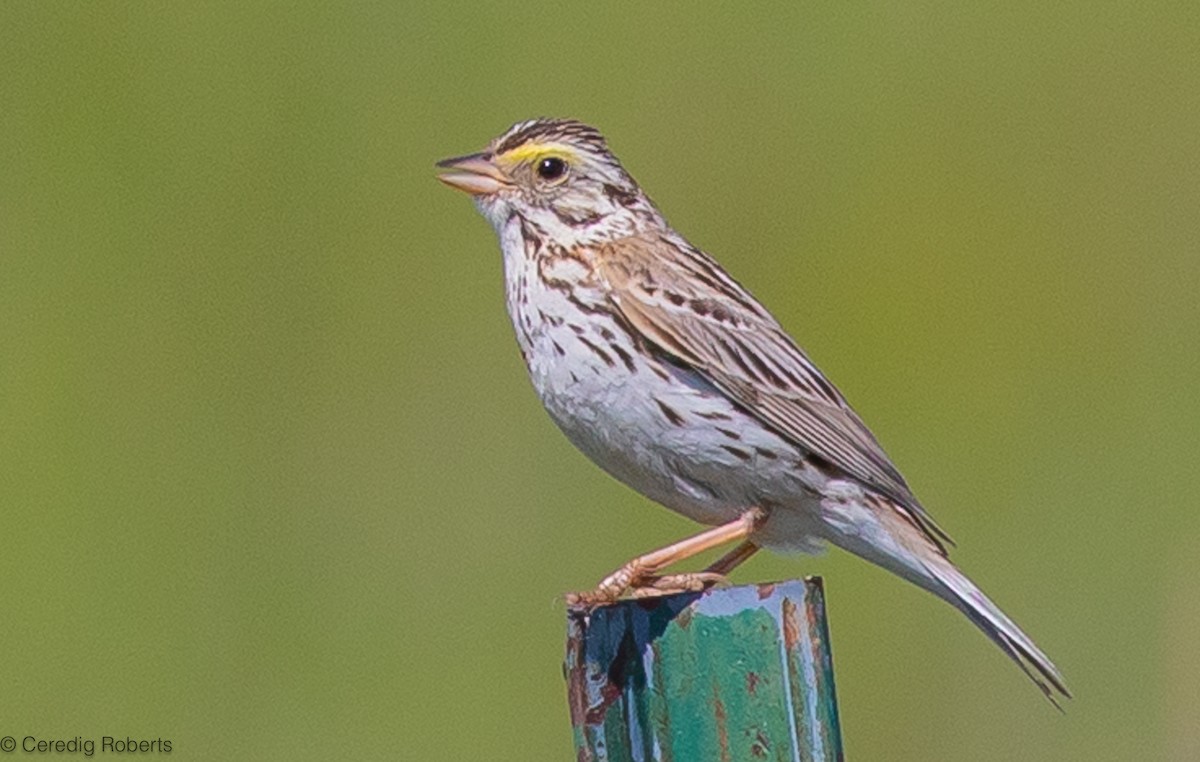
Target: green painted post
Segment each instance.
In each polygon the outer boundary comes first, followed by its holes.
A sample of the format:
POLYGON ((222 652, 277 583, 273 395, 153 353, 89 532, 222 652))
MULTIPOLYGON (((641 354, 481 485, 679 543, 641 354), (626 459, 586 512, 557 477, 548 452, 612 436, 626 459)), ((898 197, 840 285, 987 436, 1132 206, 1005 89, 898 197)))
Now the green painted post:
POLYGON ((831 761, 843 759, 821 578, 809 578, 773 584, 714 589, 706 592, 620 602, 591 612, 569 611, 565 670, 577 758, 581 762, 694 762, 831 761))

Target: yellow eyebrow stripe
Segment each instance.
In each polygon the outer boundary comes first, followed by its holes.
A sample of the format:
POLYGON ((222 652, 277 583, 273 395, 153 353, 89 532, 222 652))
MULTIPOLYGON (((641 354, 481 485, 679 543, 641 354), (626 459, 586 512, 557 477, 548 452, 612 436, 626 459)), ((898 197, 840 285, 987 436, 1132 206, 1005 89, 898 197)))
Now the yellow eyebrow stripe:
POLYGON ((518 162, 530 161, 549 155, 555 155, 569 159, 578 158, 575 149, 568 145, 560 143, 538 143, 534 142, 522 145, 504 153, 503 157, 507 160, 518 162))

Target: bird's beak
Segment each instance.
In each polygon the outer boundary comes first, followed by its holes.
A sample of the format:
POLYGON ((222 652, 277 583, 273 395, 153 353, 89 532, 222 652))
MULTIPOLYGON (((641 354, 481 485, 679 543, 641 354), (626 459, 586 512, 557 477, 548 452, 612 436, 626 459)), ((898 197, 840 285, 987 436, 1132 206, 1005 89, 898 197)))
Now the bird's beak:
POLYGON ((439 174, 438 179, 450 186, 474 195, 489 195, 511 185, 510 181, 495 165, 487 154, 474 154, 444 160, 437 163, 438 167, 447 171, 439 174))

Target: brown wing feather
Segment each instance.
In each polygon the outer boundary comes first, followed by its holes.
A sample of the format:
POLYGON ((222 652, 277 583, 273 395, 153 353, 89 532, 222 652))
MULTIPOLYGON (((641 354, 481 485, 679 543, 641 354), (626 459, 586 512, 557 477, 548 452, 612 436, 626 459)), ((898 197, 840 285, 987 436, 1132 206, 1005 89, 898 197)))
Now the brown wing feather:
POLYGON ((658 349, 695 368, 739 405, 784 437, 901 505, 914 523, 940 547, 939 539, 950 541, 924 510, 880 445, 837 389, 826 379, 776 321, 746 290, 729 277, 714 260, 682 240, 664 237, 652 239, 634 237, 606 246, 597 252, 597 270, 609 285, 613 306, 658 349))

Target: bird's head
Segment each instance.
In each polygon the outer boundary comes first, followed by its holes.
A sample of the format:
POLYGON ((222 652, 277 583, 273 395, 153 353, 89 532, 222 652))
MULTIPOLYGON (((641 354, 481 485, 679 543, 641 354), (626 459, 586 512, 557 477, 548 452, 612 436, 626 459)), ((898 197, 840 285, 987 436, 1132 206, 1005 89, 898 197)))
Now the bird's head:
POLYGON ((607 147, 606 141, 596 129, 573 120, 539 119, 516 124, 491 142, 483 152, 438 162, 442 182, 473 195, 482 212, 498 229, 515 213, 548 229, 565 228, 584 238, 596 232, 627 233, 637 228, 638 218, 657 217, 657 211, 607 147))

